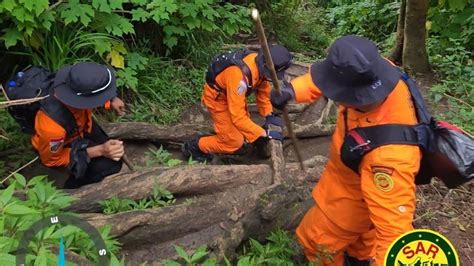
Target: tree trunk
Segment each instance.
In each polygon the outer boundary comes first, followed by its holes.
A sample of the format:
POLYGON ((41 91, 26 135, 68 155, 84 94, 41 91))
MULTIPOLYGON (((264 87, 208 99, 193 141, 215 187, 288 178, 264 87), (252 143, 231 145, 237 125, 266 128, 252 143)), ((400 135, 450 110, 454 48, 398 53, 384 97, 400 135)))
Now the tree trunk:
POLYGON ((427 13, 429 5, 429 0, 407 0, 406 5, 405 31, 404 35, 403 52, 403 67, 409 72, 413 74, 427 74, 430 72, 430 68, 426 48, 426 26, 427 13))
POLYGON ((402 0, 400 8, 400 12, 397 25, 397 30, 395 43, 388 57, 388 59, 397 64, 397 65, 401 65, 402 61, 403 49, 404 38, 405 28, 406 6, 406 0, 402 0))

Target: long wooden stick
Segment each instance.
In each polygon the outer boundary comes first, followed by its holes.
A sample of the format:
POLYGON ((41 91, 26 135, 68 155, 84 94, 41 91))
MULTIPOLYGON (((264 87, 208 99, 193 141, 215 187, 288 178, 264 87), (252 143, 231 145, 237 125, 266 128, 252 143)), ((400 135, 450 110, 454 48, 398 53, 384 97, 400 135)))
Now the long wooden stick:
MULTIPOLYGON (((281 95, 281 91, 280 84, 277 77, 273 62, 268 45, 268 43, 264 31, 263 25, 258 10, 254 8, 252 11, 252 17, 255 23, 257 31, 257 35, 259 39, 263 52, 265 58, 266 64, 270 71, 273 85, 278 94, 281 95)), ((295 135, 289 118, 288 111, 285 106, 282 111, 283 111, 283 117, 290 137, 296 153, 301 169, 304 170, 304 166, 302 156, 299 148, 297 139, 295 135)))

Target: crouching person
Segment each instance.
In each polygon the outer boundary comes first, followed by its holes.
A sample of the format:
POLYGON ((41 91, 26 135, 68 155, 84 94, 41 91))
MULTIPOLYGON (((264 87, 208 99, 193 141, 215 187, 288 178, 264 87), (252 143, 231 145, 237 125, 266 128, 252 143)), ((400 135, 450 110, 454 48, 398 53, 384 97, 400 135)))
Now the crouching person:
MULTIPOLYGON (((232 154, 241 148, 245 141, 249 143, 263 143, 270 138, 284 140, 280 132, 270 131, 266 128, 271 124, 282 126, 282 120, 272 114, 272 106, 270 100, 270 72, 266 65, 262 50, 257 53, 246 51, 235 51, 222 54, 216 57, 210 65, 206 77, 202 99, 213 120, 215 135, 202 137, 186 143, 183 147, 183 152, 187 157, 191 156, 195 160, 201 162, 211 160, 214 153, 227 154, 232 154), (247 99, 253 93, 255 93, 260 116, 265 117, 265 124, 261 126, 252 121, 247 109, 247 99)), ((284 72, 291 64, 292 56, 286 48, 280 45, 270 46, 270 51, 277 74, 281 80, 284 76, 284 72)))
POLYGON ((92 118, 93 109, 102 106, 112 106, 120 116, 125 113, 125 107, 123 101, 117 97, 116 81, 114 73, 108 67, 94 63, 79 63, 72 66, 66 66, 59 70, 55 77, 52 87, 54 92, 42 105, 41 109, 37 112, 35 120, 35 132, 32 138, 32 146, 38 153, 43 164, 48 167, 64 167, 68 169, 70 176, 66 182, 64 188, 71 189, 92 183, 100 182, 106 176, 119 172, 122 166, 121 158, 124 154, 124 146, 121 140, 108 139, 106 134, 92 118))

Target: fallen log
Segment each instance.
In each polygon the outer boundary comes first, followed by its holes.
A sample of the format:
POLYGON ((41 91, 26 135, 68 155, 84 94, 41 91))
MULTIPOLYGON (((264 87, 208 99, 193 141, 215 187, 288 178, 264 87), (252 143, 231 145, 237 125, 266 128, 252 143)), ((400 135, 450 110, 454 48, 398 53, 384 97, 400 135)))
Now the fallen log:
POLYGON ((176 196, 197 195, 221 191, 252 182, 259 182, 271 177, 272 173, 268 165, 233 165, 229 166, 203 165, 200 166, 193 166, 170 168, 157 168, 142 170, 134 172, 121 173, 105 178, 102 182, 86 186, 73 190, 65 190, 78 200, 71 205, 68 210, 79 212, 100 212, 100 207, 97 201, 107 199, 113 196, 135 200, 151 197, 156 184, 172 193, 176 196))
MULTIPOLYGON (((104 123, 102 125, 110 137, 119 139, 132 140, 143 140, 176 143, 183 143, 199 136, 212 134, 213 131, 212 126, 204 123, 200 123, 181 125, 167 126, 141 122, 125 122, 121 123, 104 123)), ((307 125, 294 125, 294 129, 295 133, 298 138, 306 138, 332 135, 334 129, 334 125, 329 125, 315 123, 307 125)), ((285 137, 288 134, 284 131, 285 137)))

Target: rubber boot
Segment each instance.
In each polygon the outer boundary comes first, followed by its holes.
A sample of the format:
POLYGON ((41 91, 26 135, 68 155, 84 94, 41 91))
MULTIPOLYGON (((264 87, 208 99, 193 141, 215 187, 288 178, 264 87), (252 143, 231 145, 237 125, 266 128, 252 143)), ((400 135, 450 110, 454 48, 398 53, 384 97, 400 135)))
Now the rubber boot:
POLYGON ((182 151, 183 153, 186 157, 187 158, 191 157, 193 159, 192 160, 200 162, 211 161, 213 157, 213 155, 211 154, 205 153, 200 150, 198 145, 199 139, 196 139, 185 143, 182 147, 182 151))

